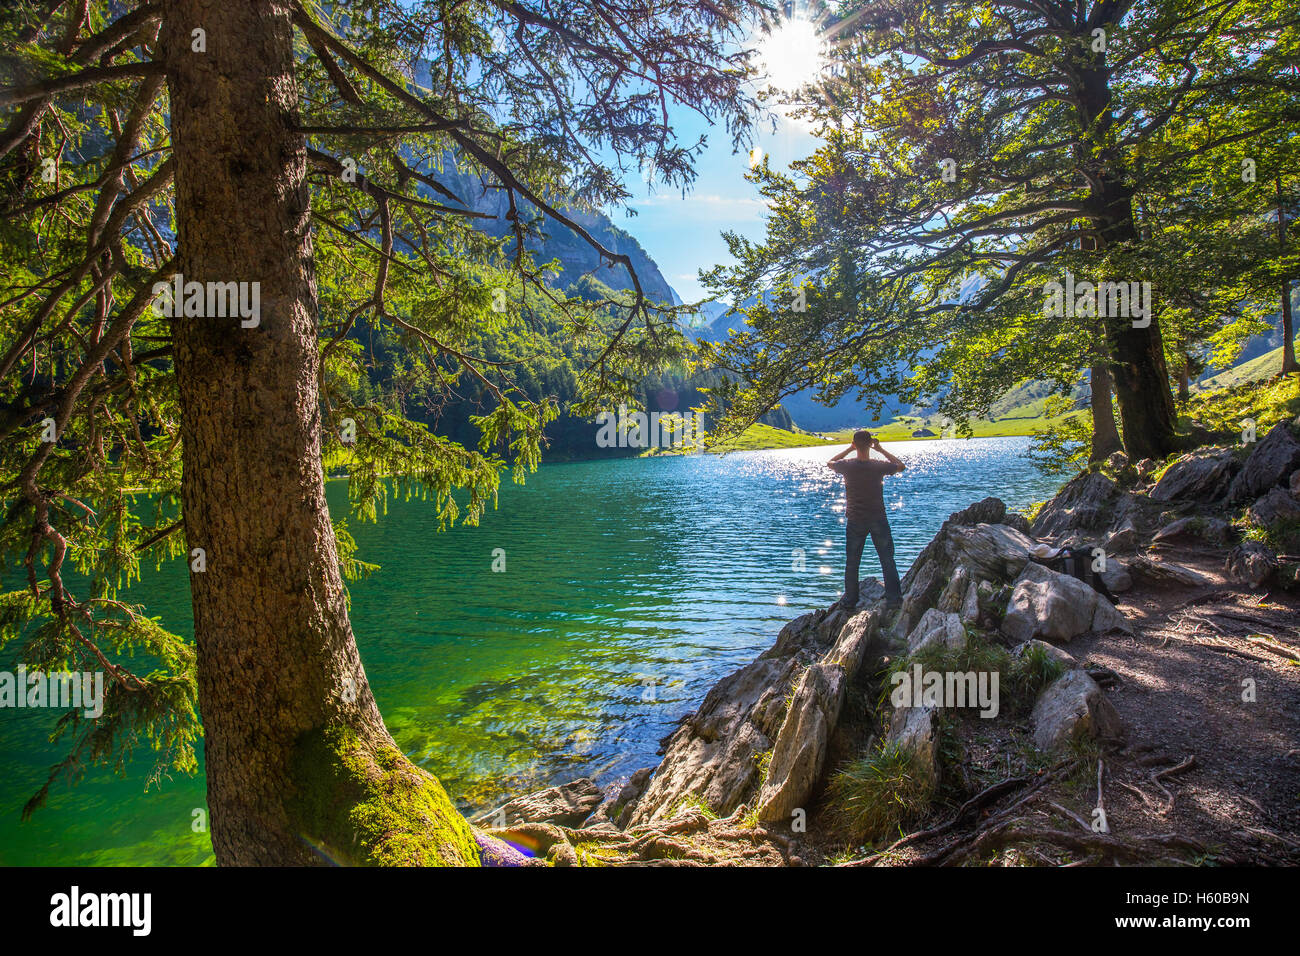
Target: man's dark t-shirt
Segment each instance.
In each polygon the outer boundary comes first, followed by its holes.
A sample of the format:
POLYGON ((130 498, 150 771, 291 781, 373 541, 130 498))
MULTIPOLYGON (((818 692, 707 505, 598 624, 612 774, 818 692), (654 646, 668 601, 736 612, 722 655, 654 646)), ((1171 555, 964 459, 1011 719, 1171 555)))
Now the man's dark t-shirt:
POLYGON ((846 489, 846 522, 854 523, 885 517, 882 486, 883 477, 897 473, 902 470, 900 466, 886 461, 856 458, 839 460, 829 464, 831 468, 844 476, 846 489))

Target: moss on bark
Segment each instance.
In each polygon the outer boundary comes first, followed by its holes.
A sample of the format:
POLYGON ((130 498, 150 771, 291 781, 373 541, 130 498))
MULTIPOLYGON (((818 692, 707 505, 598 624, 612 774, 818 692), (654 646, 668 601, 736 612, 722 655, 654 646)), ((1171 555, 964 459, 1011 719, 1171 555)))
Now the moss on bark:
POLYGON ((342 865, 397 866, 479 866, 480 854, 473 831, 435 778, 410 762, 395 746, 369 744, 350 728, 330 727, 309 731, 298 740, 293 775, 299 786, 289 800, 288 813, 304 838, 329 860, 342 865))

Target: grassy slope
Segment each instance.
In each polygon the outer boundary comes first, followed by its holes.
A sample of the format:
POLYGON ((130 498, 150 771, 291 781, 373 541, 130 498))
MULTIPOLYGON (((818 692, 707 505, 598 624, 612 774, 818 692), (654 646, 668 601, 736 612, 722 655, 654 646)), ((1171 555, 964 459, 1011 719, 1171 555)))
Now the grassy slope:
MULTIPOLYGON (((1050 424, 1059 423, 1075 416, 1087 414, 1086 409, 1072 411, 1063 416, 1052 418, 1044 416, 1045 398, 1040 398, 1011 409, 995 420, 977 420, 971 422, 973 437, 991 437, 1024 436, 1050 424)), ((883 441, 914 440, 913 431, 927 428, 938 435, 941 431, 939 416, 899 416, 890 422, 872 429, 873 433, 883 441)), ((851 439, 852 428, 831 434, 836 440, 846 442, 851 439)))
POLYGON ((1252 382, 1272 377, 1280 372, 1281 366, 1282 348, 1279 347, 1254 359, 1235 366, 1202 381, 1193 387, 1193 391, 1204 391, 1252 382))

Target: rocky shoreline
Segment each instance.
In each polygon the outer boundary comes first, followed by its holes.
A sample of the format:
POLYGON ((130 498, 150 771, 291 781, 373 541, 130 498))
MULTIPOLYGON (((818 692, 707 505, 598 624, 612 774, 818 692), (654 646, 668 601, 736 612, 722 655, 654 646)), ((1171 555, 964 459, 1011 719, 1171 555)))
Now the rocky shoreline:
MULTIPOLYGON (((1122 854, 1104 819, 1101 755, 1124 749, 1126 728, 1106 690, 1114 672, 1080 663, 1066 648, 1085 635, 1135 641, 1135 624, 1096 588, 1043 563, 1061 548, 1086 548, 1106 589, 1119 595, 1138 587, 1207 588, 1219 577, 1169 559, 1184 541, 1212 550, 1229 586, 1244 591, 1293 589, 1300 574, 1300 546, 1290 538, 1300 526, 1300 425, 1280 422, 1257 444, 1200 448, 1168 464, 1128 462, 1122 453, 1066 484, 1031 520, 990 497, 950 516, 904 576, 902 608, 887 612, 879 582, 867 578, 858 607, 816 610, 788 622, 766 653, 719 681, 663 742, 662 762, 602 788, 586 778, 517 798, 474 820, 487 856, 496 863, 802 864, 810 813, 846 845, 863 837, 842 811, 820 811, 829 791, 851 793, 841 771, 855 760, 904 768, 899 780, 930 801, 944 788, 977 799, 966 769, 944 755, 954 740, 975 748, 986 736, 1033 768, 1031 788, 1095 758, 1101 826, 1068 811, 1089 836, 1058 837, 1098 853, 1122 854), (976 671, 1001 677, 1001 703, 959 729, 942 685, 903 701, 884 685, 904 683, 899 675, 934 673, 974 692, 976 671)), ((1149 835, 1124 845, 1133 859, 1159 859, 1170 853, 1196 857, 1197 840, 1149 835)))

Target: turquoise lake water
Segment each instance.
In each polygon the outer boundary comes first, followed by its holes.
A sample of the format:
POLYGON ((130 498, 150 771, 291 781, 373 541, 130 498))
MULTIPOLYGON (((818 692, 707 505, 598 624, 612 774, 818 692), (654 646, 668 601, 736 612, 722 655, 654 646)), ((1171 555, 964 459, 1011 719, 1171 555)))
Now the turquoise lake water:
MULTIPOLYGON (((504 482, 498 507, 477 526, 438 533, 431 503, 394 501, 377 525, 350 523, 363 559, 382 566, 370 579, 352 583, 352 620, 369 681, 398 746, 437 776, 466 809, 490 806, 512 792, 589 774, 602 783, 657 761, 658 742, 716 681, 771 645, 784 621, 833 601, 842 589, 844 490, 825 462, 836 448, 818 448, 545 465, 521 487, 504 482), (504 550, 505 571, 493 572, 494 549, 504 550)), ((74 789, 56 785, 47 806, 24 824, 19 811, 61 753, 45 741, 54 721, 47 711, 0 710, 0 864, 204 864, 213 861, 208 836, 191 830, 194 810, 205 807, 204 777, 177 777, 144 794, 144 758, 126 780, 95 769, 74 789)), ((884 485, 902 573, 950 513, 991 493, 1017 508, 1050 496, 1059 482, 1036 473, 1024 457, 1027 438, 910 441, 890 447, 909 467, 884 485)), ((192 635, 186 567, 177 560, 156 571, 150 566, 130 596, 177 633, 192 635)), ((336 517, 346 508, 346 487, 336 480, 328 489, 336 517)), ((868 543, 862 574, 880 573, 868 543)))

